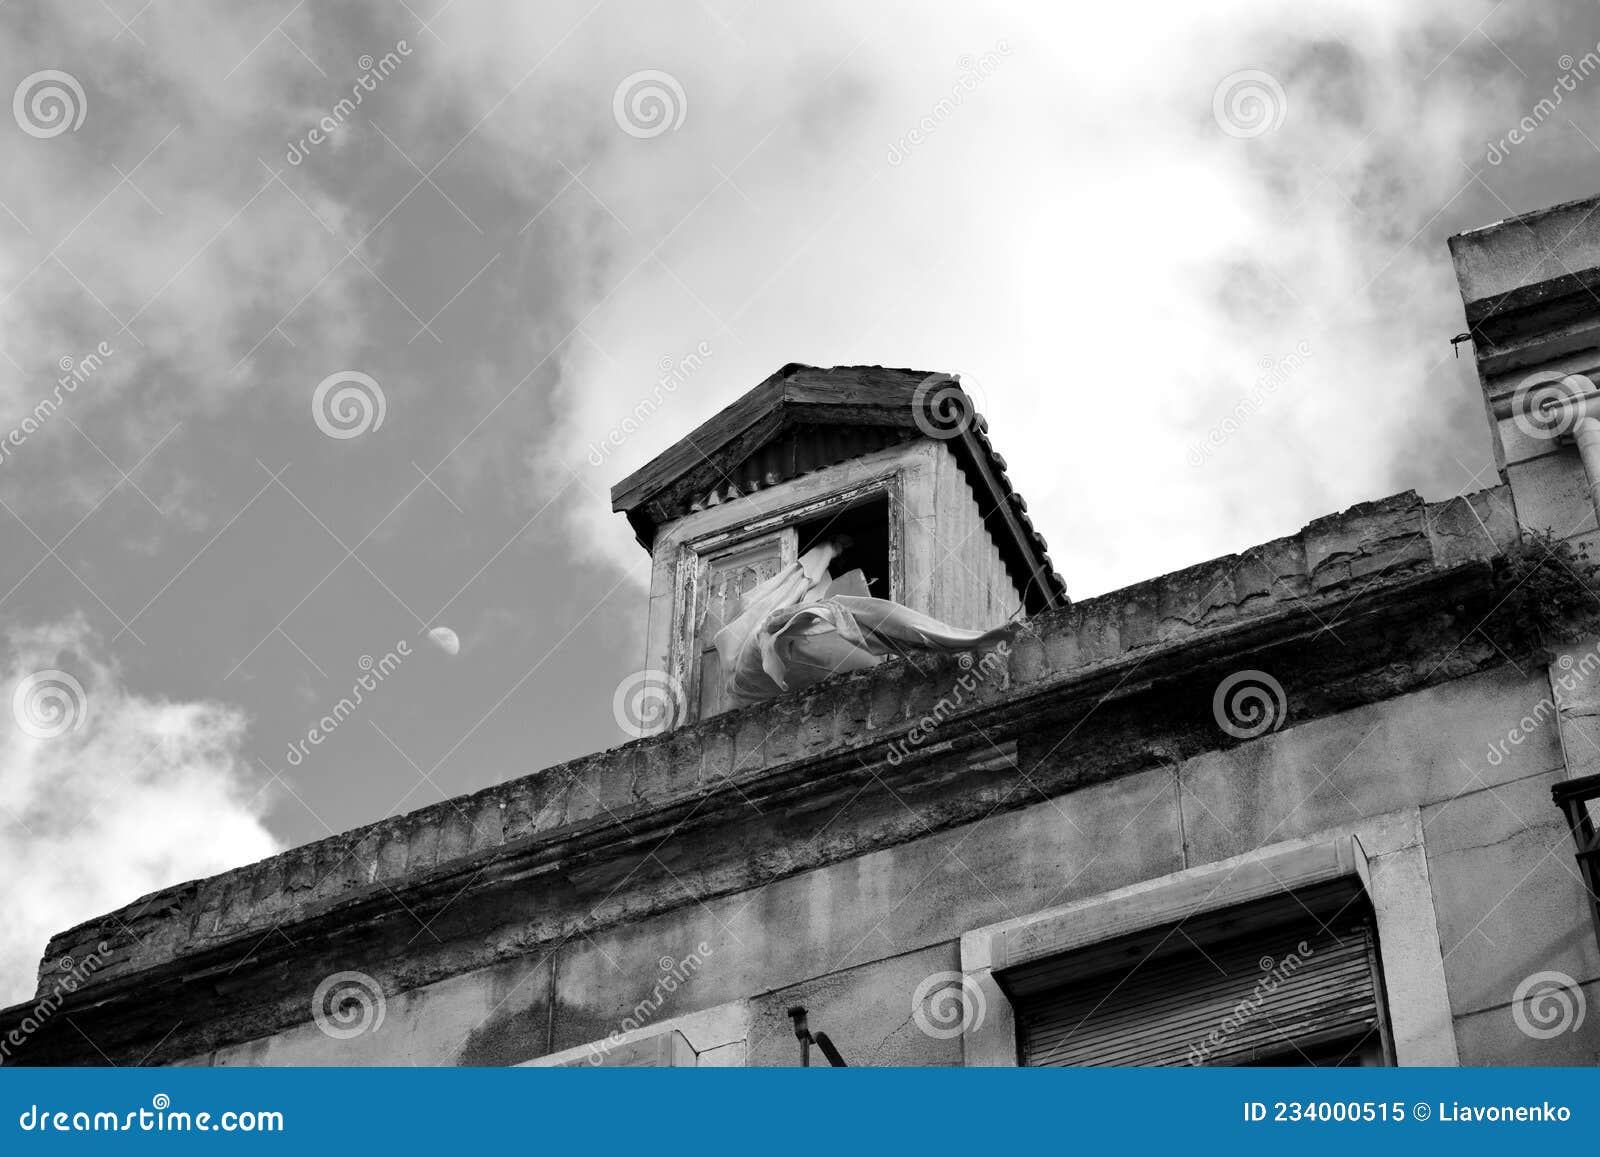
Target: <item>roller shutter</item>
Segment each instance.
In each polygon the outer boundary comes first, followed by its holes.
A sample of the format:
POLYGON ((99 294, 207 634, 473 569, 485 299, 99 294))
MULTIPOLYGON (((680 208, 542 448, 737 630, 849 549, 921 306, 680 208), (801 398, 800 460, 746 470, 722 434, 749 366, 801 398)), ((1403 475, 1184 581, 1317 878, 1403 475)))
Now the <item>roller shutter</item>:
POLYGON ((1035 964, 1002 977, 1016 1008, 1022 1064, 1036 1066, 1108 1066, 1277 1063, 1297 1065, 1383 1063, 1385 1023, 1372 917, 1363 896, 1326 890, 1308 899, 1316 906, 1309 913, 1294 896, 1204 920, 1188 921, 1112 945, 1035 964))

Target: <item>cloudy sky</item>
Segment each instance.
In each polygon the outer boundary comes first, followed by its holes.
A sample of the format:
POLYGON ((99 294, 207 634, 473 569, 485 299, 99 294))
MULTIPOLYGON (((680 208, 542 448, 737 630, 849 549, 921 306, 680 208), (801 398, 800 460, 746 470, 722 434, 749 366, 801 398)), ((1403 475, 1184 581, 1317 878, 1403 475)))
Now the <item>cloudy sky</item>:
POLYGON ((0 604, 6 699, 33 707, 0 713, 0 1002, 22 998, 48 933, 164 886, 621 742, 611 693, 641 662, 646 558, 606 499, 610 485, 786 362, 895 365, 963 374, 1075 597, 1083 598, 1293 531, 1313 517, 1410 487, 1435 500, 1494 483, 1476 385, 1448 342, 1464 326, 1443 239, 1452 232, 1595 191, 1600 167, 1600 75, 1576 76, 1600 35, 1594 6, 1449 0, 1133 5, 1024 5, 457 0, 9 3, 0 6, 0 88, 16 94, 0 133, 0 604), (704 345, 704 365, 623 445, 592 452, 652 390, 661 368, 704 345), (291 764, 290 747, 375 663, 387 673, 330 740, 291 764), (1520 145, 1503 139, 1552 90, 1563 100, 1520 145), (460 636, 454 657, 425 640, 441 624, 460 636))

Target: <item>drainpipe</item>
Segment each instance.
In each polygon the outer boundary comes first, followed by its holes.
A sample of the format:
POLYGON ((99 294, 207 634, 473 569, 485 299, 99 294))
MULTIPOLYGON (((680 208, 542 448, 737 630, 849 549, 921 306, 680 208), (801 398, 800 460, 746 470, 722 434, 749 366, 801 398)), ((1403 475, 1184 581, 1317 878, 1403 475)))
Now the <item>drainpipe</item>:
MULTIPOLYGON (((1600 418, 1587 413, 1574 426, 1573 433, 1585 472, 1591 499, 1596 509, 1597 519, 1600 519, 1600 418)), ((1600 408, 1591 402, 1588 408, 1600 408)))
POLYGON ((801 1067, 810 1067, 810 1047, 814 1043, 822 1053, 832 1067, 849 1067, 825 1032, 810 1033, 807 1021, 807 1009, 803 1006, 793 1006, 786 1011, 794 1022, 795 1033, 801 1044, 801 1067))
POLYGON ((1512 416, 1519 429, 1533 437, 1554 440, 1570 434, 1576 443, 1585 473, 1592 506, 1600 520, 1600 389, 1584 374, 1562 374, 1546 371, 1530 376, 1519 385, 1512 401, 1512 416))

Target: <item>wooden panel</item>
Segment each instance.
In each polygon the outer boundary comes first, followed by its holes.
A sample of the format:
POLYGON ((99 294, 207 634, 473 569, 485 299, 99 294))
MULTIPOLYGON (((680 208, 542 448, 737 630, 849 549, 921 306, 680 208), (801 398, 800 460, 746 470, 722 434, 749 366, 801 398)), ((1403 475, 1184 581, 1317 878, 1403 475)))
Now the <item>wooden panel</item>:
POLYGON ((719 656, 715 648, 715 635, 738 613, 740 598, 758 584, 775 576, 783 566, 794 557, 794 530, 786 529, 706 560, 696 599, 698 622, 695 629, 693 651, 697 661, 696 683, 697 717, 703 719, 720 712, 727 707, 719 656))
POLYGON ((827 370, 789 364, 612 488, 613 510, 630 512, 650 494, 666 491, 676 494, 705 488, 724 469, 741 461, 782 427, 785 407, 805 412, 809 422, 915 428, 910 403, 923 374, 877 367, 839 367, 827 370))
POLYGON ((931 577, 931 613, 949 623, 972 629, 984 629, 1001 624, 1022 604, 1015 579, 1008 570, 983 515, 969 479, 949 447, 939 443, 936 470, 936 505, 934 567, 931 577))

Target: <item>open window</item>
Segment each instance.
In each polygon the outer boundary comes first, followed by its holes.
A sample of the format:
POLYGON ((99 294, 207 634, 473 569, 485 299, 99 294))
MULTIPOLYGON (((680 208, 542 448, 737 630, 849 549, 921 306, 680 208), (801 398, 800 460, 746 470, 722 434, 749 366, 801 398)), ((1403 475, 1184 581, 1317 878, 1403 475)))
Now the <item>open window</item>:
POLYGON ((693 608, 692 631, 688 632, 689 670, 679 672, 696 719, 705 719, 727 709, 720 659, 715 647, 715 636, 738 612, 741 598, 756 585, 770 578, 814 546, 830 538, 846 536, 851 544, 831 563, 830 572, 837 577, 859 568, 867 580, 870 595, 891 600, 899 594, 895 566, 894 529, 890 494, 879 487, 866 494, 804 507, 756 534, 725 545, 697 549, 693 591, 687 604, 693 608))
POLYGON ((862 570, 867 580, 869 592, 873 597, 892 600, 897 592, 891 590, 889 498, 881 494, 873 498, 826 512, 797 526, 797 550, 801 555, 820 543, 841 536, 847 536, 851 544, 831 564, 831 571, 836 578, 855 569, 862 570))

